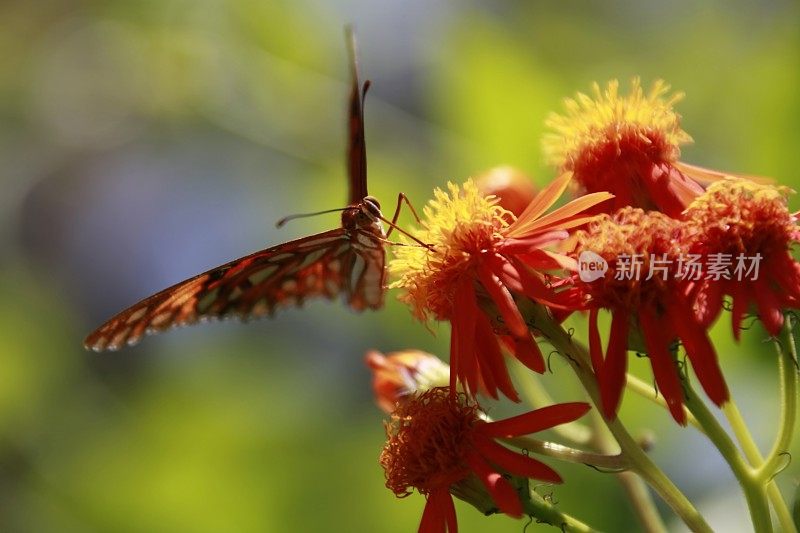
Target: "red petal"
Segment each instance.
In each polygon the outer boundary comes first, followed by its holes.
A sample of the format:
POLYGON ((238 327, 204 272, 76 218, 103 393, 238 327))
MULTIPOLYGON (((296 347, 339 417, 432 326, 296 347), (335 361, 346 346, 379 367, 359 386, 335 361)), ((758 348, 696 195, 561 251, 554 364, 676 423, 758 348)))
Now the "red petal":
POLYGON ((527 253, 533 250, 540 249, 559 241, 564 240, 569 237, 569 233, 563 230, 556 230, 552 231, 546 231, 529 237, 521 238, 511 238, 507 239, 503 242, 502 249, 503 253, 508 253, 512 254, 521 253, 527 253))
POLYGON ((491 271, 484 262, 480 262, 477 269, 479 280, 487 291, 497 307, 511 333, 517 337, 522 337, 529 334, 528 329, 509 291, 500 281, 497 275, 491 271))
MULTIPOLYGON (((472 280, 467 277, 457 287, 454 296, 454 313, 451 321, 453 330, 451 338, 451 365, 456 367, 458 377, 472 395, 478 391, 478 370, 475 358, 475 346, 474 341, 475 325, 479 312, 476 302, 476 298, 472 280)), ((451 393, 455 393, 455 389, 451 389, 451 393)))
POLYGON ((572 173, 568 172, 560 175, 543 189, 530 203, 513 224, 508 229, 508 236, 525 234, 527 227, 535 221, 556 202, 566 188, 572 177, 572 173))
POLYGON ((731 315, 733 334, 736 341, 740 340, 741 325, 743 318, 749 307, 750 303, 749 288, 748 283, 744 282, 739 284, 733 284, 732 294, 733 304, 731 315))
POLYGON ((561 483, 562 479, 557 472, 547 465, 533 458, 515 452, 482 435, 475 435, 473 444, 477 450, 485 459, 506 471, 514 475, 556 483, 561 483))
POLYGON ((452 499, 447 488, 440 488, 432 491, 428 497, 423 513, 419 528, 419 533, 457 533, 457 526, 455 523, 455 512, 452 499), (452 513, 449 511, 452 507, 452 513))
POLYGON ((440 497, 440 501, 439 505, 444 513, 448 533, 458 533, 458 529, 456 512, 453 500, 449 493, 449 492, 442 491, 442 495, 440 497))
POLYGON ((596 374, 600 373, 603 363, 602 345, 598 326, 598 309, 594 308, 589 311, 589 346, 592 365, 596 374))
POLYGON ((668 319, 681 339, 698 379, 709 398, 718 406, 726 402, 730 396, 712 344, 704 328, 695 322, 688 320, 682 306, 673 302, 667 306, 668 319))
MULTIPOLYGON (((521 284, 523 293, 530 298, 534 300, 552 307, 569 308, 573 308, 574 304, 572 294, 566 295, 556 292, 547 286, 536 274, 532 273, 522 261, 512 258, 510 268, 514 269, 521 284)), ((508 263, 509 259, 501 258, 502 262, 508 263)))
POLYGON ((681 425, 686 426, 686 418, 683 406, 683 390, 678 375, 678 369, 674 360, 667 348, 672 339, 664 333, 664 326, 658 322, 650 309, 644 309, 640 312, 639 319, 653 372, 657 384, 668 405, 670 412, 675 420, 681 425))
POLYGON ((535 372, 540 373, 544 373, 545 369, 545 363, 541 352, 535 340, 529 335, 525 338, 510 338, 514 343, 514 356, 524 365, 535 372))
MULTIPOLYGON (((576 223, 574 217, 579 214, 614 197, 613 194, 606 192, 596 192, 594 193, 586 194, 574 200, 531 223, 526 226, 526 233, 549 231, 571 227, 589 222, 581 217, 576 223)), ((519 230, 515 235, 520 236, 524 233, 519 230)))
POLYGON ((600 382, 600 391, 604 416, 608 419, 614 419, 618 409, 626 379, 627 361, 627 341, 629 325, 629 316, 627 311, 616 311, 613 316, 606 357, 601 370, 597 377, 600 382))
POLYGON ((509 438, 533 433, 576 420, 588 412, 590 408, 590 404, 583 402, 571 402, 552 405, 506 419, 483 424, 478 431, 482 434, 490 437, 509 438))
POLYGON ((501 351, 498 342, 488 319, 484 316, 480 316, 476 324, 476 342, 479 352, 479 360, 482 370, 487 370, 482 373, 485 379, 489 379, 510 399, 515 402, 519 402, 520 400, 512 383, 501 351))
POLYGON ((480 455, 474 451, 466 456, 466 462, 472 470, 487 488, 493 499, 502 512, 514 517, 521 517, 523 509, 518 495, 512 486, 498 473, 493 470, 480 455))
POLYGON ((796 262, 792 258, 787 256, 784 261, 778 263, 777 267, 768 269, 766 279, 771 279, 777 282, 789 298, 796 299, 800 298, 800 263, 796 262))
POLYGON ((754 282, 756 286, 754 293, 759 312, 759 316, 766 330, 773 336, 777 336, 783 324, 783 315, 780 303, 769 284, 761 278, 754 282))
POLYGON ((551 254, 543 250, 530 250, 523 253, 516 253, 515 257, 534 270, 552 270, 561 268, 562 266, 551 254))
POLYGON ((703 193, 703 189, 693 180, 682 173, 670 163, 663 163, 659 165, 651 165, 649 171, 643 171, 644 184, 648 190, 650 198, 662 212, 673 218, 679 218, 682 212, 694 198, 703 193))
POLYGON ((698 298, 704 304, 699 311, 699 319, 702 324, 707 327, 711 325, 720 313, 722 308, 723 296, 723 280, 707 280, 704 284, 701 290, 702 294, 698 298))

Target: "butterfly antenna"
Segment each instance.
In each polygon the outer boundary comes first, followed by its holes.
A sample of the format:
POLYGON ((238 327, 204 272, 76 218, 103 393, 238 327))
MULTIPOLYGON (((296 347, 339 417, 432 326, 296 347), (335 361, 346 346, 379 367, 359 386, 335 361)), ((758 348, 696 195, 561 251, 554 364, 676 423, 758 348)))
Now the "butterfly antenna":
POLYGON ((296 219, 312 217, 318 215, 344 211, 348 209, 352 209, 352 207, 345 207, 343 208, 338 208, 332 209, 309 213, 293 214, 282 218, 276 222, 276 227, 280 228, 290 221, 296 219))

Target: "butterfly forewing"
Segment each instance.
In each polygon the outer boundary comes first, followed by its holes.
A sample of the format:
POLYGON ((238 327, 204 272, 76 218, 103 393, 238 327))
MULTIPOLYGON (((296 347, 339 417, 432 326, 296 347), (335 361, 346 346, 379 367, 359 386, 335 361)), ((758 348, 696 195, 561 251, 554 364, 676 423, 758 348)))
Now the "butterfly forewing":
POLYGON ((365 140, 364 115, 364 96, 369 84, 361 86, 358 69, 357 46, 354 33, 348 28, 347 35, 351 74, 351 83, 348 112, 348 141, 346 157, 349 182, 349 199, 350 205, 358 204, 368 195, 367 186, 367 166, 365 140))
POLYGON ((143 300, 115 316, 88 336, 84 346, 97 351, 112 350, 137 343, 143 336, 203 320, 232 317, 247 319, 271 314, 281 308, 302 305, 306 299, 321 297, 331 299, 341 294, 354 309, 379 308, 383 300, 384 255, 381 242, 368 232, 361 232, 354 241, 345 229, 340 228, 273 247, 230 262, 177 284, 143 300))

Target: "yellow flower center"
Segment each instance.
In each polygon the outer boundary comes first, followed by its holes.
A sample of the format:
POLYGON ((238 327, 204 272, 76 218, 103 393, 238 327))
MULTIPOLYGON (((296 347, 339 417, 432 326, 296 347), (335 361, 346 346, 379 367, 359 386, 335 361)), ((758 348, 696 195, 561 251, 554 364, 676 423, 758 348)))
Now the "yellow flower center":
MULTIPOLYGON (((542 142, 547 161, 563 170, 575 171, 578 182, 583 182, 583 173, 597 174, 602 173, 594 167, 606 167, 619 159, 628 160, 643 157, 655 162, 678 160, 680 144, 691 142, 691 137, 679 127, 680 117, 673 109, 673 105, 683 98, 683 93, 675 93, 668 97, 669 86, 661 80, 656 81, 646 95, 637 77, 631 82, 631 91, 626 97, 618 94, 619 84, 617 80, 610 81, 604 91, 596 82, 593 86, 593 97, 580 93, 573 99, 567 99, 565 103, 566 111, 565 115, 553 114, 546 120, 546 125, 553 130, 542 142)), ((590 187, 591 191, 605 189, 590 187)))
POLYGON ((398 279, 389 287, 405 289, 399 299, 410 306, 417 319, 424 320, 431 314, 438 320, 448 320, 452 313, 454 290, 464 275, 469 275, 476 259, 483 252, 489 250, 502 239, 501 231, 514 221, 514 215, 497 205, 497 198, 483 196, 473 181, 469 180, 462 186, 448 183, 448 193, 438 188, 434 192, 434 198, 424 209, 424 218, 421 229, 415 232, 415 236, 423 242, 433 245, 431 249, 412 244, 394 249, 395 257, 389 264, 389 271, 398 279))

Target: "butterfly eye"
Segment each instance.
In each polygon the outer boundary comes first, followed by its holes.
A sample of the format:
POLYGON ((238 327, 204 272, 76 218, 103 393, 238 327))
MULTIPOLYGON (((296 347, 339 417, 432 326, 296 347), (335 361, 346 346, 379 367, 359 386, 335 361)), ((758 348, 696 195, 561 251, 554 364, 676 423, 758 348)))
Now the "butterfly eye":
POLYGON ((362 208, 366 214, 375 219, 380 218, 381 214, 379 201, 375 198, 371 196, 368 196, 363 199, 362 208))

